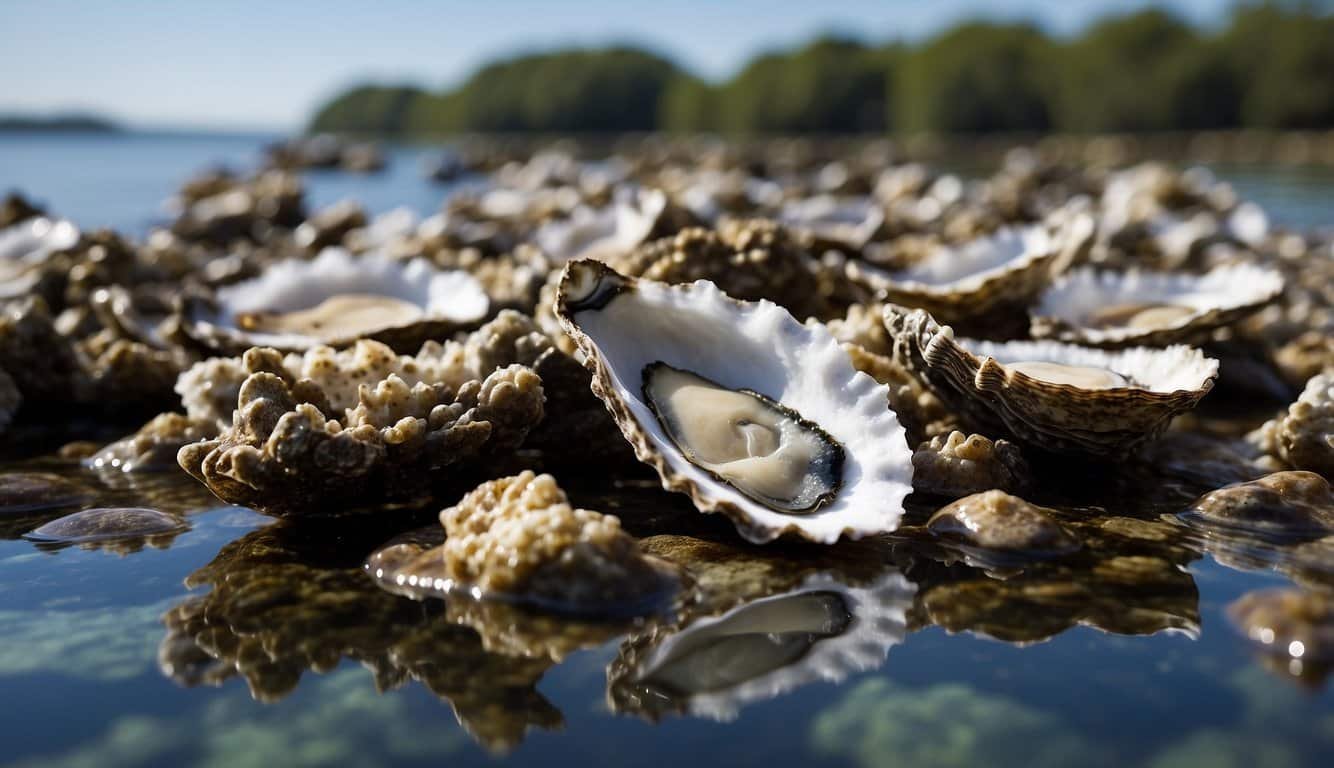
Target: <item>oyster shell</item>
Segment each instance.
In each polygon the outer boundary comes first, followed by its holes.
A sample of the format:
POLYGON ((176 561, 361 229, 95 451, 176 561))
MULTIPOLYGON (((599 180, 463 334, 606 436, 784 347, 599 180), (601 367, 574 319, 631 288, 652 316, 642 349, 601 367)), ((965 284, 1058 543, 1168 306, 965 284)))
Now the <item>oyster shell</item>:
POLYGON ((419 596, 455 596, 527 605, 551 612, 605 619, 651 614, 668 606, 681 585, 677 570, 661 560, 645 556, 634 539, 623 531, 617 517, 573 507, 553 477, 528 472, 483 483, 439 514, 446 536, 443 544, 413 556, 412 561, 386 572, 373 555, 367 569, 389 589, 400 588, 419 596))
POLYGON ((761 543, 789 533, 823 543, 895 529, 902 512, 902 500, 911 490, 911 456, 902 427, 888 405, 888 389, 854 368, 834 338, 820 326, 803 326, 773 303, 735 301, 706 281, 674 286, 626 277, 595 261, 569 263, 560 283, 556 313, 593 372, 593 389, 604 401, 640 460, 656 468, 666 489, 687 493, 702 512, 723 512, 746 538, 761 543))
POLYGON ((809 233, 820 246, 859 251, 879 233, 885 221, 885 213, 879 202, 871 197, 837 197, 829 195, 820 195, 813 197, 790 201, 784 204, 779 215, 780 221, 784 224, 809 233))
MULTIPOLYGON (((440 381, 408 383, 393 372, 382 380, 358 384, 354 401, 342 409, 330 403, 334 396, 346 397, 348 381, 367 374, 366 368, 340 369, 337 364, 346 358, 359 365, 358 355, 341 358, 326 348, 312 350, 328 362, 315 369, 329 384, 292 376, 277 350, 258 348, 248 351, 242 364, 251 372, 241 385, 233 418, 219 438, 185 445, 178 454, 179 465, 225 501, 250 506, 279 515, 338 514, 362 501, 413 500, 431 488, 442 468, 513 451, 543 416, 543 393, 539 376, 517 363, 457 387, 440 381)), ((383 363, 394 357, 385 346, 364 341, 357 352, 383 363)))
POLYGON ((1033 299, 1048 285, 1052 276, 1088 247, 1093 233, 1093 221, 1088 215, 1075 215, 1061 220, 1061 224, 1006 228, 959 245, 937 245, 908 268, 891 271, 860 261, 848 262, 848 272, 851 279, 864 284, 889 301, 925 309, 947 321, 984 316, 1003 306, 1023 306, 1033 299))
POLYGON ((1284 282, 1279 272, 1253 264, 1240 263, 1216 268, 1203 275, 1133 270, 1121 272, 1082 268, 1067 273, 1044 292, 1031 314, 1032 336, 1103 347, 1158 346, 1185 341, 1238 320, 1263 308, 1281 294, 1284 282))
POLYGON ((80 232, 74 224, 66 220, 56 220, 41 215, 24 219, 0 230, 0 299, 19 298, 33 291, 45 277, 42 265, 51 254, 74 247, 79 242, 80 232))
POLYGON ((1165 349, 1136 348, 1108 351, 1046 341, 995 343, 955 338, 952 328, 938 325, 925 311, 886 305, 884 321, 894 339, 896 357, 924 379, 943 400, 980 433, 1006 435, 1040 450, 1102 456, 1123 456, 1162 433, 1173 417, 1191 409, 1212 387, 1218 368, 1217 361, 1190 347, 1176 346, 1165 349))
POLYGON ((650 238, 667 208, 667 196, 659 190, 619 190, 610 206, 601 208, 577 207, 569 218, 547 222, 535 232, 533 241, 554 263, 562 263, 577 259, 591 259, 606 260, 623 255, 650 238))
POLYGON ((1322 474, 1327 478, 1334 478, 1334 369, 1326 373, 1312 377, 1299 397, 1283 415, 1266 423, 1248 438, 1266 453, 1276 457, 1289 466, 1322 474))
POLYGON ((377 339, 401 351, 415 348, 427 339, 443 337, 459 329, 480 324, 489 312, 489 299, 476 279, 463 271, 440 271, 421 258, 403 264, 377 255, 353 256, 342 249, 328 248, 311 261, 287 260, 274 263, 258 277, 219 289, 214 300, 193 300, 187 310, 186 333, 210 348, 235 353, 258 345, 287 350, 303 350, 319 345, 346 346, 361 338, 377 339))

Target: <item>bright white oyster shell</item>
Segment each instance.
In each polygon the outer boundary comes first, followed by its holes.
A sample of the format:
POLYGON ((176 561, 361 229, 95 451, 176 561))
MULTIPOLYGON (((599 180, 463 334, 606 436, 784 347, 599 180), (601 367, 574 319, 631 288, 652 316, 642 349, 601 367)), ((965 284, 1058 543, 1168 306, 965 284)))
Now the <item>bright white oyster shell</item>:
POLYGON ((1091 244, 1094 228, 1092 216, 1077 213, 1056 223, 1007 228, 959 245, 940 245, 917 263, 903 270, 889 271, 861 261, 849 262, 848 271, 851 279, 865 284, 890 301, 907 306, 923 308, 945 319, 959 319, 982 316, 1002 305, 1023 305, 1035 298, 1049 283, 1052 276, 1073 261, 1091 244))
POLYGON ((903 510, 902 500, 911 492, 912 463, 904 429, 888 406, 888 389, 854 368, 834 337, 820 325, 804 326, 771 301, 743 302, 732 299, 707 280, 678 286, 625 277, 598 262, 581 260, 565 266, 555 310, 565 330, 575 340, 593 374, 593 390, 603 399, 640 460, 656 468, 666 489, 689 494, 700 511, 725 513, 744 537, 758 544, 791 533, 823 544, 896 529, 903 510), (843 448, 842 483, 832 499, 806 513, 784 513, 756 501, 687 460, 660 423, 640 386, 644 369, 657 361, 693 373, 733 390, 749 390, 770 399, 819 427, 843 448))
POLYGON ((0 298, 18 297, 29 291, 36 282, 39 276, 34 268, 39 265, 52 253, 70 248, 77 244, 80 234, 78 228, 69 220, 59 220, 38 216, 21 221, 0 230, 0 298))
POLYGON ((916 587, 897 572, 889 572, 864 587, 848 586, 826 572, 808 577, 794 590, 745 603, 717 616, 700 619, 654 647, 631 674, 631 682, 642 684, 652 680, 671 664, 730 635, 769 635, 771 647, 774 638, 790 632, 819 632, 806 624, 810 617, 785 614, 784 607, 807 596, 836 595, 848 615, 847 624, 831 636, 814 639, 808 651, 795 660, 752 678, 725 687, 707 686, 696 692, 679 691, 687 713, 720 721, 733 721, 744 705, 777 697, 814 681, 839 682, 854 674, 883 666, 890 649, 907 637, 907 612, 911 607, 916 587))
POLYGON ((484 321, 490 309, 490 300, 477 279, 465 272, 439 270, 424 259, 401 262, 373 254, 353 256, 341 248, 325 248, 314 260, 285 260, 272 265, 258 277, 221 288, 212 302, 194 301, 188 309, 185 329, 191 336, 215 349, 240 351, 256 345, 286 350, 304 350, 318 345, 345 346, 360 338, 379 339, 398 349, 416 348, 424 339, 435 338, 484 321), (270 330, 244 328, 242 318, 255 313, 291 313, 331 306, 325 302, 355 297, 393 301, 395 307, 362 311, 354 322, 349 312, 331 312, 331 322, 321 328, 270 330))
POLYGON ((557 264, 577 259, 595 259, 605 261, 624 254, 648 239, 667 206, 667 196, 660 191, 649 189, 634 190, 624 188, 618 189, 611 205, 596 209, 583 206, 576 208, 568 219, 551 221, 540 227, 534 235, 534 243, 557 264))
POLYGON ((782 223, 809 232, 820 240, 858 250, 862 249, 877 233, 885 220, 885 213, 878 201, 869 197, 835 197, 828 194, 785 202, 778 217, 782 223))
POLYGON ((1233 322, 1255 312, 1277 298, 1283 290, 1283 279, 1277 271, 1249 263, 1220 266, 1202 275, 1183 273, 1131 270, 1123 272, 1103 271, 1088 267, 1072 270, 1048 288, 1031 312, 1031 329, 1033 336, 1096 346, 1162 345, 1185 340, 1233 322), (1125 324, 1109 324, 1099 320, 1099 314, 1132 307, 1159 308, 1165 311, 1144 314, 1125 324))
POLYGON ((889 305, 885 309, 885 323, 893 339, 896 357, 927 382, 942 400, 981 433, 1008 436, 1044 451, 1115 457, 1129 453, 1164 432, 1172 418, 1194 407, 1211 388, 1218 371, 1218 361, 1205 356, 1199 349, 1180 345, 1162 349, 1140 347, 1112 351, 1047 341, 997 343, 956 338, 951 327, 938 325, 926 312, 889 305))

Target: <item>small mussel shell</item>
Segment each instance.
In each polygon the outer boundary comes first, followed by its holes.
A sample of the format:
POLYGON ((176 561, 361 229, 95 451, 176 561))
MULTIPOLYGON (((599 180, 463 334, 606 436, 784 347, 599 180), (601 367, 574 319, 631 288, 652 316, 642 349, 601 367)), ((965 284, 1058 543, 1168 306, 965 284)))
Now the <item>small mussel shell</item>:
POLYGON ((788 534, 823 543, 895 530, 902 514, 902 501, 911 491, 912 462, 903 427, 888 406, 888 388, 856 370, 834 337, 822 326, 804 325, 771 301, 745 302, 732 299, 706 280, 678 286, 627 277, 596 261, 580 261, 567 264, 559 287, 556 313, 563 327, 579 347, 592 374, 592 390, 603 400, 640 460, 656 469, 665 489, 688 494, 699 511, 724 513, 747 539, 760 544, 788 534), (754 391, 818 427, 845 452, 840 487, 832 499, 810 511, 795 513, 759 502, 685 457, 647 401, 642 386, 644 368, 658 363, 689 372, 735 392, 754 391))
POLYGON ((170 535, 181 533, 190 527, 182 518, 155 509, 132 508, 93 508, 74 513, 47 523, 26 534, 24 538, 40 544, 65 545, 85 544, 170 535))
POLYGON ((926 312, 886 305, 884 321, 893 338, 896 356, 925 380, 940 397, 981 433, 1005 435, 1043 451, 1105 457, 1122 457, 1163 432, 1174 417, 1193 408, 1213 386, 1218 363, 1192 348, 1181 346, 1161 350, 1141 348, 1112 352, 1047 342, 1014 342, 1003 344, 957 340, 950 326, 940 326, 926 312), (1004 366, 1003 362, 1044 361, 1111 371, 1124 380, 1126 385, 1095 389, 1047 381, 1004 366))
POLYGON ((1257 265, 1244 263, 1219 267, 1204 275, 1134 270, 1124 272, 1102 271, 1089 267, 1072 270, 1048 288, 1030 314, 1032 336, 1098 347, 1159 346, 1189 341, 1254 313, 1276 299, 1284 288, 1280 273, 1257 265), (1132 306, 1159 307, 1182 310, 1141 326, 1091 323, 1090 314, 1101 309, 1132 306))
POLYGON ((186 301, 184 332, 211 350, 237 355, 256 345, 287 351, 303 351, 316 346, 346 347, 363 338, 381 341, 399 352, 414 353, 425 340, 446 338, 454 332, 478 327, 490 313, 490 300, 476 279, 463 271, 441 271, 422 258, 403 263, 377 255, 352 256, 340 248, 327 248, 311 261, 291 260, 277 262, 256 278, 221 288, 215 297, 192 297, 186 301), (296 312, 318 306, 331 298, 350 295, 379 296, 417 306, 421 313, 410 320, 392 319, 382 327, 362 328, 355 332, 310 333, 255 330, 246 327, 246 319, 274 312, 296 312))

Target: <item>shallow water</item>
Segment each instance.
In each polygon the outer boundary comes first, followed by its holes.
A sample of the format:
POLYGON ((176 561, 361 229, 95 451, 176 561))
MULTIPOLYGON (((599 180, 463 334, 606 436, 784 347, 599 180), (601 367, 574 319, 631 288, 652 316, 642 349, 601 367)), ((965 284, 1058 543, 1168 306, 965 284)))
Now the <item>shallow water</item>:
MULTIPOLYGON (((696 562, 720 602, 660 626, 578 625, 389 594, 361 569, 376 547, 427 522, 441 505, 372 519, 277 523, 246 509, 224 506, 182 473, 128 481, 42 458, 66 439, 115 437, 92 428, 18 447, 11 431, 0 480, 19 472, 52 472, 79 485, 63 504, 44 510, 0 511, 0 646, 0 763, 23 765, 327 765, 607 764, 678 765, 691 760, 743 765, 1106 765, 1313 766, 1334 764, 1334 690, 1314 666, 1262 660, 1223 616, 1226 605, 1254 589, 1290 582, 1265 564, 1268 549, 1225 549, 1160 521, 1211 482, 1150 474, 1090 487, 1074 475, 1039 493, 1061 499, 1067 524, 1081 526, 1091 505, 1155 525, 1168 541, 1089 532, 1078 555, 1026 565, 965 563, 965 554, 909 537, 823 551, 805 547, 752 547, 648 481, 613 486, 605 478, 560 476, 576 504, 622 516, 629 532, 648 538, 647 548, 696 562), (133 506, 179 515, 189 528, 173 535, 56 546, 20 538, 44 523, 85 508, 133 506), (690 696, 680 674, 640 675, 655 650, 684 634, 715 651, 690 696), (788 599, 789 615, 728 613, 734 627, 757 622, 761 628, 710 646, 705 614, 732 610, 788 599), (851 618, 811 625, 810 591, 843 604, 851 618)), ((242 165, 255 159, 258 138, 30 137, 0 137, 0 186, 21 187, 82 224, 143 231, 149 212, 190 172, 215 160, 242 165)), ((419 149, 401 149, 381 176, 308 174, 314 205, 353 195, 377 211, 403 204, 432 211, 444 193, 418 176, 419 149)), ((1325 225, 1334 179, 1317 171, 1221 170, 1280 220, 1297 226, 1325 225)))

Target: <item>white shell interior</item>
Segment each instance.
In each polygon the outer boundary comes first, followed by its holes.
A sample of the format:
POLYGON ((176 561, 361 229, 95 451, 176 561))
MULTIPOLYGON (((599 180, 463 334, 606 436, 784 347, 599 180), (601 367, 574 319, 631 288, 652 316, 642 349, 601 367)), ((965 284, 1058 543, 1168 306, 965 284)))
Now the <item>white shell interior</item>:
POLYGON ((39 216, 27 219, 0 230, 0 273, 14 268, 13 262, 20 262, 29 265, 39 262, 51 253, 73 247, 78 241, 80 233, 77 227, 69 220, 57 220, 39 216))
POLYGON ((880 271, 883 277, 893 282, 898 288, 930 293, 964 293, 977 290, 989 280, 1004 272, 1025 267, 1035 259, 1049 255, 1056 247, 1049 230, 1039 224, 1034 226, 1004 228, 992 234, 958 245, 940 245, 917 263, 906 269, 895 272, 880 271))
POLYGON ((1110 370, 1143 385, 1135 388, 1164 393, 1198 390, 1218 372, 1218 361, 1206 356, 1198 349, 1180 344, 1163 349, 1140 347, 1111 351, 1049 341, 1031 341, 999 343, 960 338, 956 340, 959 345, 980 358, 992 357, 1000 364, 1037 361, 1110 370))
POLYGON ((820 195, 804 199, 789 201, 783 205, 779 218, 783 223, 809 230, 818 236, 860 247, 866 243, 884 221, 884 211, 875 199, 868 197, 837 197, 829 195, 820 195))
MULTIPOLYGON (((1103 271, 1088 267, 1078 268, 1067 273, 1044 292, 1033 312, 1034 317, 1053 317, 1075 327, 1082 327, 1090 311, 1119 304, 1171 304, 1186 307, 1194 311, 1166 325, 1164 329, 1187 327, 1200 316, 1212 310, 1228 310, 1266 301, 1280 293, 1283 287, 1282 276, 1276 271, 1252 264, 1239 263, 1218 267, 1203 275, 1185 273, 1131 270, 1123 272, 1103 271)), ((1110 327, 1106 328, 1082 328, 1084 334, 1093 339, 1140 334, 1144 329, 1110 327)))
POLYGON ((903 641, 907 633, 906 618, 916 587, 899 573, 890 571, 866 587, 848 587, 829 574, 817 574, 806 579, 794 590, 747 603, 719 616, 704 618, 668 638, 652 652, 636 675, 639 680, 650 676, 674 651, 678 645, 696 634, 709 631, 739 613, 764 603, 771 603, 809 593, 832 592, 840 595, 853 618, 850 626, 840 635, 817 641, 809 652, 791 664, 725 690, 696 694, 690 697, 687 705, 691 714, 721 721, 734 720, 741 707, 748 703, 770 699, 807 684, 818 681, 839 682, 851 675, 880 667, 887 657, 889 649, 903 641))
MULTIPOLYGON (((423 320, 445 320, 463 323, 481 320, 489 311, 489 298, 478 281, 468 273, 457 270, 443 271, 437 269, 424 259, 415 259, 405 263, 374 254, 355 256, 340 248, 326 248, 313 260, 287 260, 272 265, 258 277, 222 288, 217 293, 218 311, 195 319, 196 325, 210 325, 238 330, 236 319, 237 314, 256 312, 290 312, 313 307, 332 297, 347 294, 374 294, 392 297, 417 305, 423 309, 423 320)), ((256 345, 286 346, 320 342, 319 338, 298 334, 246 332, 248 338, 256 345)))
POLYGON ((675 286, 640 280, 601 309, 574 311, 573 320, 592 343, 610 374, 617 394, 655 451, 667 461, 672 474, 686 478, 709 499, 732 504, 758 526, 777 532, 790 525, 800 528, 811 540, 834 543, 845 531, 853 537, 896 529, 903 511, 902 500, 911 490, 912 464, 904 430, 888 406, 888 388, 855 370, 835 339, 821 326, 804 326, 772 302, 737 302, 707 281, 675 286), (784 514, 766 507, 718 480, 683 457, 644 399, 641 376, 645 365, 659 361, 696 373, 731 389, 751 389, 797 411, 804 418, 816 423, 843 446, 845 453, 843 485, 835 500, 807 515, 784 514))
POLYGON ((611 205, 596 209, 583 206, 576 208, 568 219, 552 221, 541 226, 534 235, 534 243, 555 262, 560 263, 581 258, 591 258, 604 261, 627 252, 647 239, 666 206, 666 195, 659 190, 630 190, 622 188, 617 193, 611 205))

